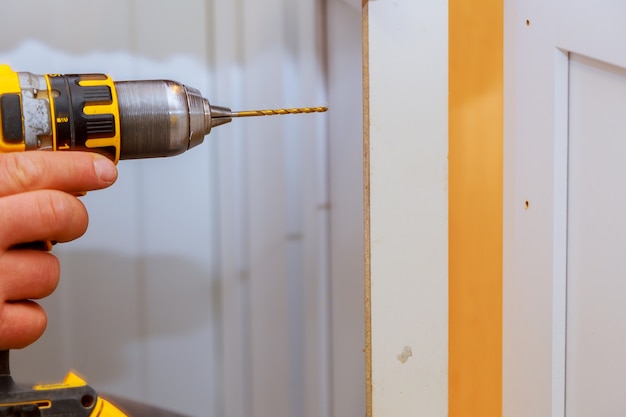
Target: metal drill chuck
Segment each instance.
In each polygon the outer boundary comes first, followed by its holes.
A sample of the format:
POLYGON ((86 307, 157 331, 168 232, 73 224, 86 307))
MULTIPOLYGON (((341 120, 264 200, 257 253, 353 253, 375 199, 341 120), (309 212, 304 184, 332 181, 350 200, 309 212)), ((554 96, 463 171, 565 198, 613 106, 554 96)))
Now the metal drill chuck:
POLYGON ((121 138, 120 159, 131 159, 172 156, 180 154, 202 143, 205 136, 209 134, 212 128, 231 122, 233 117, 245 117, 323 112, 328 109, 324 107, 313 107, 267 110, 256 110, 233 112, 230 108, 211 105, 207 99, 203 97, 198 90, 170 80, 144 80, 115 82, 119 105, 121 138))
POLYGON ((180 154, 202 143, 205 136, 210 133, 212 127, 219 124, 227 123, 231 119, 222 117, 214 121, 212 108, 208 100, 195 89, 174 81, 164 80, 147 80, 145 81, 133 81, 115 82, 119 104, 121 139, 120 159, 131 159, 172 156, 180 154))

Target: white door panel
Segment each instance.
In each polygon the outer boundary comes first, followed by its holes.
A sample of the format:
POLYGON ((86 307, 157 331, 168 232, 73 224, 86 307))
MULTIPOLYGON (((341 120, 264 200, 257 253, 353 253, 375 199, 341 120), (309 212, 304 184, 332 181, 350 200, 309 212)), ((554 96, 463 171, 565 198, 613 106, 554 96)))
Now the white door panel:
POLYGON ((566 407, 568 417, 593 415, 602 416, 622 415, 626 407, 626 362, 623 357, 626 350, 626 304, 623 299, 626 292, 626 264, 623 259, 626 246, 626 221, 622 218, 626 212, 626 193, 622 184, 626 176, 626 126, 624 122, 626 113, 626 70, 578 55, 571 55, 570 60, 568 219, 567 306, 566 407))
POLYGON ((626 224, 622 218, 624 203, 620 191, 624 171, 620 163, 626 129, 622 127, 626 110, 625 73, 626 49, 620 39, 626 38, 626 3, 609 0, 595 2, 552 0, 522 0, 505 2, 505 207, 504 266, 504 416, 550 416, 614 415, 609 407, 624 411, 617 400, 625 382, 619 371, 618 352, 626 346, 621 316, 626 312, 614 295, 622 286, 619 250, 626 238, 626 224))

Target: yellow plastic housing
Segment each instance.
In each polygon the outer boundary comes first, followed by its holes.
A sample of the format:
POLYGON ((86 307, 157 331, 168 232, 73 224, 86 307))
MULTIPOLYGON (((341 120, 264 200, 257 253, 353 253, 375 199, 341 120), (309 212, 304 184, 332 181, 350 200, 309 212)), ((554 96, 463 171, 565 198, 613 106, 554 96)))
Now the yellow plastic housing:
POLYGON ((89 148, 112 147, 116 149, 115 159, 114 162, 117 163, 120 157, 121 138, 120 131, 120 119, 119 108, 116 90, 113 80, 106 75, 106 79, 85 79, 78 83, 82 86, 90 86, 105 85, 110 88, 112 96, 112 102, 105 104, 88 104, 83 108, 83 112, 88 115, 103 114, 111 114, 114 116, 115 124, 115 136, 108 138, 91 139, 87 140, 86 145, 89 148))
MULTIPOLYGON (((0 67, 0 96, 7 94, 20 94, 21 92, 18 76, 8 65, 1 64, 0 67)), ((15 144, 6 142, 3 136, 2 121, 0 118, 0 152, 4 153, 8 152, 25 151, 25 143, 15 144)))

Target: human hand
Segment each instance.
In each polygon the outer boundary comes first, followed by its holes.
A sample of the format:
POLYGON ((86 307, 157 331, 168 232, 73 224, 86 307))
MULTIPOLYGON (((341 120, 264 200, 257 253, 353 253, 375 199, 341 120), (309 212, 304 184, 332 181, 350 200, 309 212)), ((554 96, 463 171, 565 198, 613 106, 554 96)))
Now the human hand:
POLYGON ((111 161, 97 154, 81 152, 54 152, 33 151, 29 152, 0 154, 0 350, 22 348, 32 343, 42 335, 47 324, 47 317, 44 310, 32 300, 46 297, 54 291, 59 281, 60 271, 58 259, 51 253, 19 246, 30 242, 45 241, 67 242, 78 238, 86 231, 88 220, 86 208, 76 196, 82 192, 105 188, 111 185, 117 178, 117 169, 111 161))

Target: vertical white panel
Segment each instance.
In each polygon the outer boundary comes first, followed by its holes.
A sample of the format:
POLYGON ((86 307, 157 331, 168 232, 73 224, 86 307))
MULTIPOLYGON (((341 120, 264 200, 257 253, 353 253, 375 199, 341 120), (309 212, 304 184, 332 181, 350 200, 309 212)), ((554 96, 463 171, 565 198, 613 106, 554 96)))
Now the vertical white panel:
MULTIPOLYGON (((313 395, 317 386, 307 386, 306 377, 321 368, 307 363, 309 347, 318 345, 319 337, 308 340, 308 334, 316 328, 304 324, 308 315, 307 306, 320 306, 320 293, 306 290, 317 286, 325 271, 320 270, 319 255, 326 248, 317 245, 326 227, 315 218, 327 208, 324 194, 320 195, 316 173, 321 161, 315 151, 317 141, 323 138, 324 128, 318 123, 325 116, 315 116, 286 119, 251 120, 244 125, 243 134, 247 143, 247 169, 250 279, 251 409, 252 415, 308 416, 305 404, 319 406, 319 401, 308 401, 308 396, 313 395), (266 383, 268 374, 272 374, 272 384, 266 383), (307 300, 313 296, 311 305, 307 300)), ((316 48, 315 25, 319 14, 313 7, 313 1, 293 2, 275 1, 262 3, 247 1, 242 10, 243 105, 247 107, 269 106, 274 107, 306 105, 324 98, 320 74, 320 59, 316 48)))
MULTIPOLYGON (((329 417, 331 410, 331 334, 330 241, 329 160, 328 114, 288 118, 285 124, 285 147, 288 157, 285 167, 288 181, 287 188, 289 215, 288 225, 290 238, 288 253, 290 257, 289 278, 290 320, 289 324, 291 360, 290 383, 293 387, 292 414, 307 417, 329 417)), ((286 51, 287 57, 284 101, 305 107, 307 103, 330 104, 327 97, 326 67, 323 7, 320 1, 286 1, 286 12, 282 15, 286 23, 286 51)))
MULTIPOLYGON (((248 242, 249 229, 248 220, 247 177, 247 156, 245 139, 242 135, 243 124, 235 123, 214 133, 218 149, 219 187, 220 219, 219 223, 220 241, 220 264, 222 325, 221 338, 222 411, 224 416, 243 417, 252 415, 250 408, 251 384, 250 380, 251 364, 249 281, 250 272, 248 242)), ((241 61, 242 47, 240 22, 242 7, 242 0, 223 2, 215 2, 213 28, 225 39, 232 39, 230 43, 214 39, 215 80, 211 83, 216 100, 221 101, 228 99, 232 108, 242 108, 242 74, 241 61)))
POLYGON ((557 387, 553 380, 554 351, 552 330, 554 309, 553 300, 555 284, 553 278, 555 267, 553 260, 554 244, 557 238, 563 240, 561 236, 555 237, 552 220, 556 210, 554 198, 555 173, 562 177, 562 169, 556 170, 553 163, 556 150, 563 151, 563 145, 555 146, 554 136, 556 131, 561 136, 562 129, 555 129, 554 110, 564 111, 562 86, 554 87, 555 75, 567 77, 567 66, 558 72, 554 62, 560 62, 556 47, 541 44, 542 40, 552 35, 551 26, 541 22, 539 7, 528 2, 505 2, 506 17, 505 36, 505 123, 504 200, 503 357, 503 412, 504 416, 549 415, 563 404, 563 397, 553 395, 553 388, 557 387), (538 60, 546 65, 541 71, 536 70, 538 60), (530 42, 536 47, 527 49, 519 46, 530 42), (524 110, 528 107, 533 112, 532 117, 524 110), (525 56, 531 49, 533 58, 525 56))
MULTIPOLYGON (((250 255, 251 355, 252 366, 251 383, 251 409, 254 416, 270 415, 287 416, 294 412, 292 405, 294 394, 290 379, 292 364, 289 348, 289 322, 288 287, 289 283, 287 250, 290 242, 286 188, 287 182, 285 167, 287 158, 282 135, 283 121, 274 118, 270 120, 251 120, 245 124, 244 134, 248 142, 249 240, 250 255), (269 373, 273 375, 271 384, 265 383, 269 373)), ((242 15, 243 33, 244 103, 248 106, 258 107, 257 102, 276 103, 285 95, 283 80, 286 74, 284 56, 281 49, 285 47, 285 22, 283 18, 284 4, 282 0, 270 0, 265 2, 245 1, 242 15)))
POLYGON ((567 241, 568 171, 569 125, 569 54, 560 50, 555 50, 555 98, 554 167, 553 248, 552 293, 552 391, 554 399, 552 403, 552 416, 558 416, 564 415, 565 409, 566 337, 567 271, 567 241))
POLYGON ((342 0, 332 0, 327 2, 329 101, 329 141, 331 212, 331 271, 332 317, 332 416, 365 416, 365 356, 363 350, 365 344, 363 246, 363 180, 362 75, 362 15, 360 1, 355 5, 342 0))
POLYGON ((567 381, 567 417, 595 415, 620 415, 626 407, 626 400, 623 389, 626 384, 626 362, 623 355, 626 350, 626 319, 623 296, 626 292, 626 270, 623 260, 626 243, 626 223, 622 220, 626 209, 626 194, 622 191, 626 170, 624 164, 626 149, 624 117, 626 113, 626 69, 610 65, 578 55, 573 54, 570 63, 570 124, 568 234, 567 381))
MULTIPOLYGON (((220 179, 220 218, 223 327, 224 414, 231 416, 324 416, 329 405, 328 274, 328 217, 326 131, 324 114, 238 121, 218 132, 220 179)), ((306 106, 326 103, 319 3, 311 1, 262 3, 243 1, 216 4, 215 24, 218 32, 233 41, 231 45, 215 42, 217 76, 220 81, 216 86, 217 96, 230 98, 234 109, 248 108, 306 106)))
MULTIPOLYGON (((216 274, 217 251, 216 232, 213 226, 216 213, 215 191, 212 187, 210 156, 212 137, 208 136, 203 145, 175 158, 122 162, 137 164, 141 170, 140 211, 145 214, 142 218, 141 243, 145 254, 140 261, 141 274, 138 279, 143 287, 142 333, 151 337, 142 358, 145 362, 145 374, 149 402, 159 405, 185 411, 193 415, 217 415, 216 388, 221 382, 217 372, 216 337, 219 311, 216 306, 218 278, 216 274), (180 379, 184 384, 175 383, 180 379)), ((213 31, 208 22, 211 17, 207 2, 203 0, 190 0, 174 3, 164 2, 155 7, 154 1, 136 0, 135 13, 136 49, 138 53, 158 56, 166 50, 169 56, 181 56, 190 61, 188 65, 176 65, 167 70, 162 67, 138 68, 140 78, 171 78, 197 88, 210 99, 209 80, 211 75, 208 54, 213 31), (150 19, 141 18, 148 15, 150 19)))
POLYGON ((371 286, 371 364, 372 416, 408 415, 447 416, 448 287, 447 282, 447 33, 447 4, 406 0, 392 2, 369 1, 369 10, 369 160, 369 198, 371 286))

